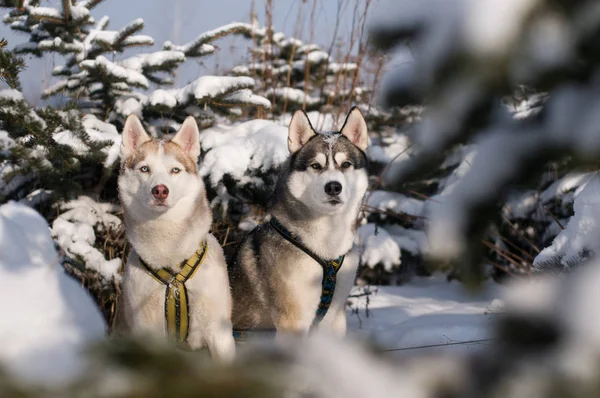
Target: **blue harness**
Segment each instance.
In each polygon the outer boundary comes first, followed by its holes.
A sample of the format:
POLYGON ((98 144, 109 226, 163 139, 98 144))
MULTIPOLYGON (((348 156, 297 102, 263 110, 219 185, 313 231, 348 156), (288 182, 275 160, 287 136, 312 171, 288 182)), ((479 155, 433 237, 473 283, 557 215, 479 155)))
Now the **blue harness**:
MULTIPOLYGON (((270 224, 280 235, 312 258, 321 265, 323 272, 322 287, 320 301, 310 328, 312 330, 319 324, 326 315, 331 304, 335 292, 336 282, 336 276, 344 261, 345 255, 340 256, 334 260, 326 260, 321 258, 304 245, 299 237, 295 236, 280 223, 275 217, 271 217, 270 224)), ((253 335, 265 336, 270 334, 275 335, 275 329, 234 329, 233 332, 234 339, 239 340, 244 340, 253 335)))

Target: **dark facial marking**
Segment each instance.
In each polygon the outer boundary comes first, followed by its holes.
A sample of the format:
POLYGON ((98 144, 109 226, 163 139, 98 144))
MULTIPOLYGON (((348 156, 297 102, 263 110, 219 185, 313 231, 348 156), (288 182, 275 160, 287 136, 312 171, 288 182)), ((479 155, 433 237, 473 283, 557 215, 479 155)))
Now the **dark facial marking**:
POLYGON ((329 146, 324 140, 323 135, 316 135, 307 142, 302 148, 292 155, 291 164, 292 169, 296 171, 306 171, 309 167, 316 162, 315 158, 320 152, 326 156, 326 163, 321 170, 312 169, 316 172, 321 172, 327 169, 329 160, 328 158, 329 146))
MULTIPOLYGON (((367 158, 365 153, 353 144, 351 142, 347 137, 340 135, 340 136, 333 146, 333 155, 335 156, 336 153, 341 152, 346 153, 347 157, 345 161, 350 162, 355 169, 362 169, 367 167, 367 158)), ((335 166, 343 170, 343 169, 341 164, 335 166)))
MULTIPOLYGON (((316 156, 320 153, 326 155, 326 163, 321 170, 312 170, 316 172, 321 172, 328 168, 330 159, 329 158, 330 144, 325 141, 331 133, 328 135, 318 134, 310 139, 302 148, 292 155, 291 162, 292 170, 299 171, 306 171, 315 161, 316 156)), ((356 146, 346 137, 339 133, 332 133, 338 136, 332 147, 332 155, 341 152, 348 154, 345 161, 350 162, 355 169, 363 169, 367 167, 367 158, 365 153, 356 146)), ((335 168, 343 170, 342 165, 335 164, 335 168)))

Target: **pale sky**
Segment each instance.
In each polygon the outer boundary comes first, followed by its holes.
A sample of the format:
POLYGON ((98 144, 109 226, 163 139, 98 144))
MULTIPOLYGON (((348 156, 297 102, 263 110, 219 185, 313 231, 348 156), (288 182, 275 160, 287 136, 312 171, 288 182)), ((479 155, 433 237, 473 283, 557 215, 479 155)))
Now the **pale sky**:
MULTIPOLYGON (((177 44, 182 44, 191 40, 203 32, 234 21, 249 22, 252 3, 261 23, 265 23, 265 0, 105 0, 91 12, 96 20, 107 14, 110 18, 108 29, 118 30, 133 19, 140 17, 145 20, 145 29, 139 33, 151 35, 155 41, 154 50, 159 50, 164 42, 169 40, 177 44)), ((177 84, 183 84, 202 75, 214 73, 216 67, 227 70, 246 53, 251 41, 241 38, 234 39, 221 39, 215 43, 220 47, 216 55, 207 56, 203 59, 187 61, 180 69, 177 84)), ((312 1, 292 0, 273 0, 273 21, 276 31, 282 31, 288 35, 294 34, 299 10, 302 9, 302 20, 299 38, 305 41, 309 39, 312 1)), ((41 90, 49 85, 53 67, 62 63, 60 56, 47 55, 43 61, 33 57, 26 57, 27 70, 21 74, 21 80, 26 97, 33 103, 37 102, 41 90)), ((314 32, 313 41, 326 47, 330 45, 334 28, 338 3, 347 3, 339 0, 317 0, 317 11, 314 18, 314 32)), ((353 8, 356 0, 351 0, 342 12, 340 31, 346 38, 351 26, 353 8)), ((0 36, 7 39, 10 47, 28 40, 26 35, 15 33, 4 24, 0 24, 0 36)), ((42 6, 59 5, 58 0, 42 2, 42 6)), ((150 51, 147 46, 143 51, 150 51)), ((134 54, 130 51, 126 56, 134 54)))

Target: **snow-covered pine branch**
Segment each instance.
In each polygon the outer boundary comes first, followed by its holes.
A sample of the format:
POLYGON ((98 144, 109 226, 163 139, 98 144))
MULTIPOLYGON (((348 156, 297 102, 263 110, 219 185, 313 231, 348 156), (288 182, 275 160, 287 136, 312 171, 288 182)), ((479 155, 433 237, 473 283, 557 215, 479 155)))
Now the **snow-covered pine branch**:
POLYGON ((150 121, 155 118, 158 127, 162 129, 166 128, 166 132, 171 132, 178 127, 177 123, 181 123, 186 115, 190 114, 201 120, 199 125, 206 126, 211 125, 214 120, 214 112, 221 111, 225 112, 232 107, 254 107, 269 109, 271 105, 270 101, 263 97, 253 94, 255 83, 253 79, 248 77, 214 76, 203 76, 180 88, 174 89, 156 89, 142 101, 144 117, 150 121), (171 115, 176 123, 164 122, 164 114, 171 115))
POLYGON ((263 37, 266 33, 266 29, 246 23, 235 22, 220 27, 213 30, 202 33, 195 39, 183 45, 176 45, 170 42, 165 42, 163 46, 165 50, 171 50, 183 52, 188 57, 201 57, 213 53, 216 49, 210 43, 222 37, 233 34, 240 34, 246 37, 263 37))
POLYGON ((260 90, 259 94, 270 99, 273 103, 272 114, 280 115, 298 107, 302 107, 308 110, 320 110, 324 111, 328 108, 339 106, 343 108, 350 98, 357 100, 356 96, 369 91, 365 86, 352 87, 351 83, 358 72, 358 65, 354 62, 336 62, 330 54, 314 43, 307 44, 296 38, 288 38, 283 32, 276 32, 270 35, 256 33, 266 31, 266 28, 255 28, 254 35, 255 46, 252 50, 253 56, 243 64, 233 67, 230 73, 235 76, 251 76, 257 78, 260 82, 260 90))
POLYGON ((498 219, 498 204, 519 186, 538 182, 553 162, 561 163, 572 155, 571 167, 584 163, 597 166, 600 150, 597 131, 596 80, 590 78, 598 72, 598 61, 585 47, 595 40, 600 21, 593 2, 573 3, 558 11, 547 1, 496 1, 474 2, 463 0, 418 2, 407 0, 380 5, 371 27, 372 39, 382 48, 391 48, 405 40, 410 40, 414 62, 397 68, 389 76, 385 97, 388 103, 396 105, 415 103, 427 98, 427 107, 418 126, 413 129, 414 155, 410 161, 400 163, 387 173, 385 183, 396 188, 434 171, 444 160, 447 151, 457 145, 477 144, 477 152, 469 169, 440 203, 431 201, 428 226, 431 257, 437 260, 459 264, 469 277, 482 276, 481 260, 482 244, 491 221, 498 219), (526 118, 514 117, 501 106, 501 99, 523 84, 549 97, 541 109, 530 113, 526 118))

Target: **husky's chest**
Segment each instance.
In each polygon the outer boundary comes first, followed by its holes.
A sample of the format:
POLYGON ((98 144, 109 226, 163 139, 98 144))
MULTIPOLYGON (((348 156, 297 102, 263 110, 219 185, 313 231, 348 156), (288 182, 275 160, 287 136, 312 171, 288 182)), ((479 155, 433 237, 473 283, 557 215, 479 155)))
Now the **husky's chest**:
MULTIPOLYGON (((137 255, 131 255, 123 280, 122 289, 123 298, 129 307, 129 316, 135 330, 156 331, 162 332, 165 326, 165 308, 167 292, 167 288, 165 284, 161 283, 154 278, 141 265, 137 255)), ((204 270, 199 269, 193 278, 185 282, 185 286, 186 294, 189 300, 190 312, 194 312, 198 304, 195 298, 199 289, 204 270)))

